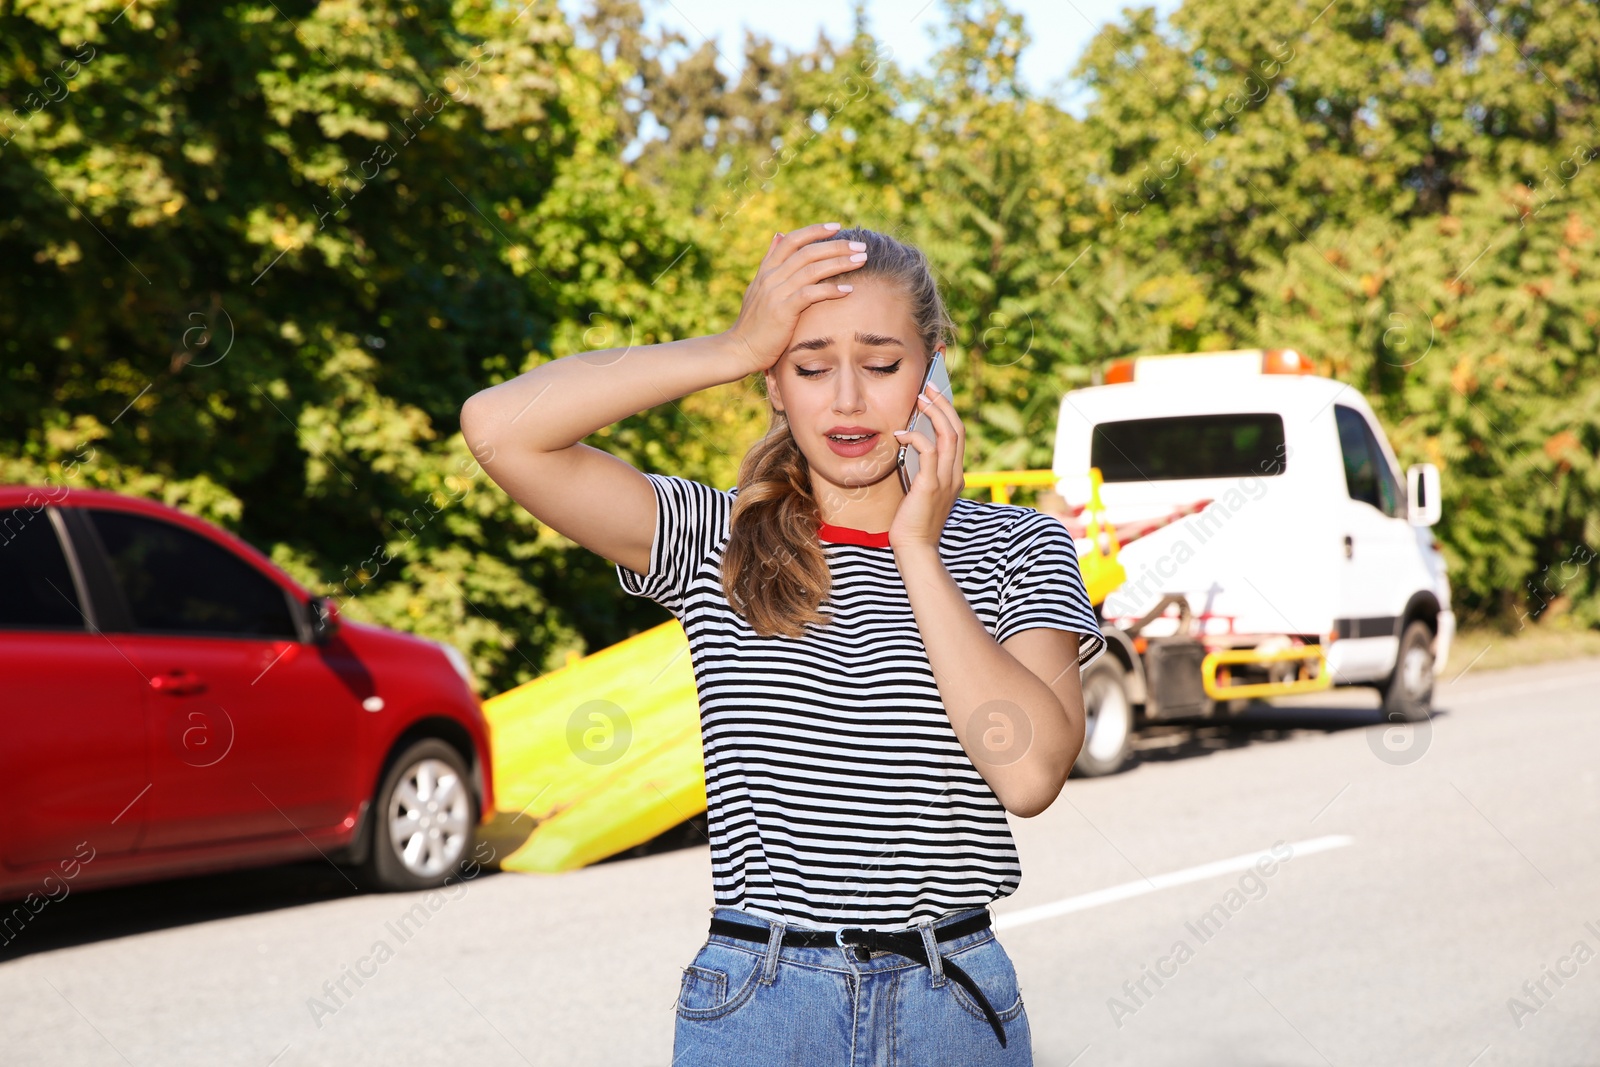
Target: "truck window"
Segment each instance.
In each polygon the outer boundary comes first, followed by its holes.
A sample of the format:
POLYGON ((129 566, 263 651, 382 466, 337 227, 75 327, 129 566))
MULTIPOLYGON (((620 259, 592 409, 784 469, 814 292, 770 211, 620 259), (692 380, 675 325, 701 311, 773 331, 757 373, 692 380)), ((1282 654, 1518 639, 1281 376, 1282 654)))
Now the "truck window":
POLYGON ((1365 417, 1355 409, 1342 405, 1335 405, 1335 413, 1344 465, 1348 494, 1352 500, 1364 501, 1390 517, 1400 517, 1402 509, 1402 492, 1365 417))
POLYGON ((1115 421, 1096 424, 1091 438, 1090 463, 1101 470, 1104 483, 1155 480, 1194 479, 1282 474, 1286 467, 1285 433, 1281 416, 1275 413, 1228 413, 1115 421))
POLYGON ((1368 440, 1368 446, 1378 472, 1379 497, 1382 502, 1380 509, 1390 517, 1402 517, 1404 513, 1404 493, 1380 446, 1375 439, 1371 426, 1363 419, 1363 427, 1368 440))

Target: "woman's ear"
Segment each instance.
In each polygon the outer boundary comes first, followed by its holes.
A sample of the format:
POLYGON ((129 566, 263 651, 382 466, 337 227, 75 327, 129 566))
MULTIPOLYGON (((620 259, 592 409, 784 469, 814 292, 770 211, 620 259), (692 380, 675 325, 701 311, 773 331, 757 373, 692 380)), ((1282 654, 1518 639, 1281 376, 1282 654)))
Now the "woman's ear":
POLYGON ((774 370, 768 369, 764 374, 766 385, 767 393, 775 409, 781 413, 784 409, 781 401, 781 397, 778 387, 778 381, 774 370))

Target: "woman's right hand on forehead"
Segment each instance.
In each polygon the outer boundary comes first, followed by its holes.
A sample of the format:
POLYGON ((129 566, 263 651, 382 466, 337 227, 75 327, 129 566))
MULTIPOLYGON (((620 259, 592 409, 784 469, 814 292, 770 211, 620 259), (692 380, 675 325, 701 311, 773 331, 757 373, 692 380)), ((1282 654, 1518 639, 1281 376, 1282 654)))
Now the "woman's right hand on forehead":
POLYGON ((775 235, 753 281, 747 286, 737 322, 726 332, 750 358, 752 371, 765 371, 778 362, 789 344, 802 311, 816 301, 848 297, 850 285, 846 279, 824 280, 860 267, 866 261, 865 243, 827 239, 841 227, 839 223, 822 223, 775 235))

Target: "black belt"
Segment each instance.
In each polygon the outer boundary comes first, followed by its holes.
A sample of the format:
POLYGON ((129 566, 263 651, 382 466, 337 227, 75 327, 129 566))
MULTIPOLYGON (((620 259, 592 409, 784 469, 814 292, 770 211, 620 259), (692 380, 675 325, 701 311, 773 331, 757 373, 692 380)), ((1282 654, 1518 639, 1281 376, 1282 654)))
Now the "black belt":
MULTIPOLYGON (((858 960, 870 959, 870 950, 891 951, 931 967, 920 933, 882 931, 860 928, 847 928, 838 931, 787 929, 780 943, 787 947, 826 948, 845 946, 855 946, 858 960)), ((973 979, 960 967, 941 955, 941 969, 969 992, 979 1004, 1003 1047, 1008 1043, 997 1014, 973 979)), ((710 921, 710 933, 762 943, 770 941, 767 928, 714 917, 710 921)), ((936 942, 944 942, 987 928, 991 925, 991 915, 986 912, 934 928, 936 942)))

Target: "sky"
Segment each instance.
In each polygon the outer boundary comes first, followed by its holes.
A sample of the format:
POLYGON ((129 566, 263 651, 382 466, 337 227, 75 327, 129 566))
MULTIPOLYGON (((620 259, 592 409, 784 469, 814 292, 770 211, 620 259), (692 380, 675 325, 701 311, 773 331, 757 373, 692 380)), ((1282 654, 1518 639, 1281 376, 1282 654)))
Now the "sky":
MULTIPOLYGON (((720 56, 719 66, 730 78, 738 72, 745 26, 783 46, 801 49, 814 44, 820 30, 839 43, 851 38, 852 8, 851 0, 783 0, 752 4, 747 0, 645 0, 647 27, 673 26, 695 45, 706 38, 715 41, 720 56)), ((1163 18, 1178 6, 1177 0, 1008 0, 1008 7, 1022 13, 1032 41, 1021 57, 1022 78, 1036 94, 1055 97, 1066 109, 1080 115, 1087 95, 1069 89, 1061 82, 1100 27, 1117 19, 1123 6, 1154 6, 1163 18)), ((930 31, 941 22, 942 5, 936 0, 867 0, 868 30, 893 49, 893 59, 902 66, 924 71, 935 46, 930 31)), ((561 0, 561 8, 571 16, 585 8, 584 0, 561 0)))

